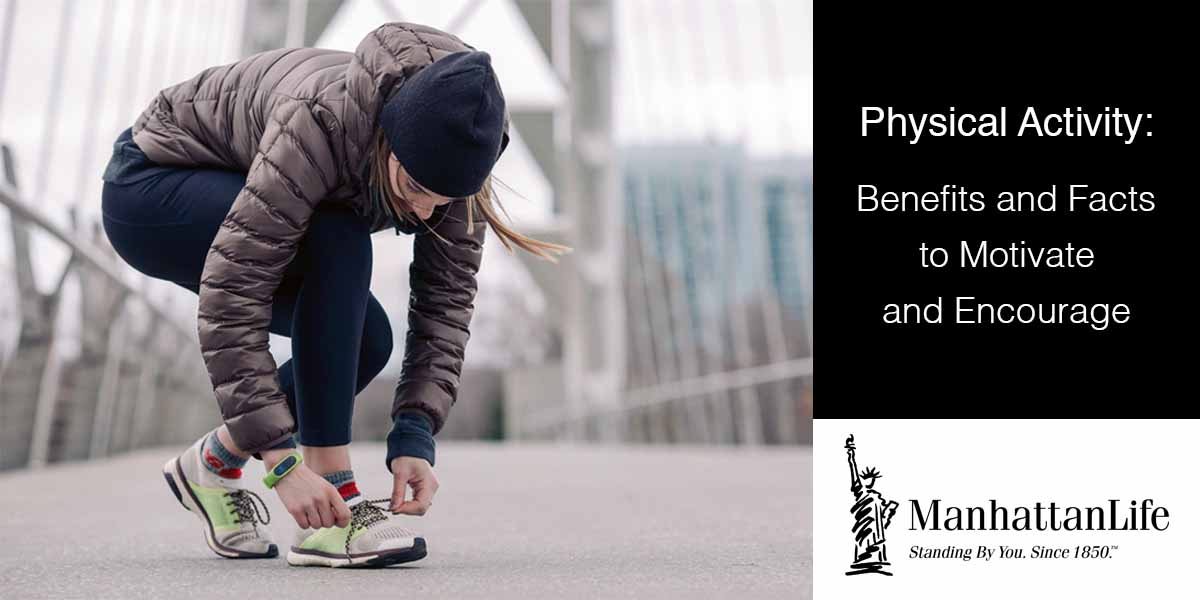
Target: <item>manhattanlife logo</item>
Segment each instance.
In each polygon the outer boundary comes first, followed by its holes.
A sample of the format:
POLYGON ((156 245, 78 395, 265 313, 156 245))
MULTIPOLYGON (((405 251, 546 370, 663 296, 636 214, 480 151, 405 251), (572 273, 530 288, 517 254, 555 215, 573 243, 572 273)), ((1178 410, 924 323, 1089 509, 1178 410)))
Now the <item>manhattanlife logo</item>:
MULTIPOLYGON (((948 504, 940 498, 908 500, 909 532, 1095 532, 1166 531, 1170 525, 1170 514, 1166 506, 1156 506, 1153 498, 1134 500, 1107 499, 1089 506, 1065 505, 1055 501, 1037 501, 1031 504, 1007 505, 994 498, 970 506, 948 504)), ((849 435, 844 445, 850 470, 851 520, 854 549, 847 576, 866 574, 893 575, 888 555, 888 531, 900 507, 900 502, 885 499, 878 487, 882 475, 876 467, 860 469, 854 435, 849 435)), ((1002 560, 1009 559, 1111 559, 1117 555, 1119 548, 1117 544, 1095 543, 1109 540, 1097 539, 1084 544, 990 545, 965 540, 963 544, 944 544, 934 547, 910 543, 907 555, 910 559, 1002 560)))

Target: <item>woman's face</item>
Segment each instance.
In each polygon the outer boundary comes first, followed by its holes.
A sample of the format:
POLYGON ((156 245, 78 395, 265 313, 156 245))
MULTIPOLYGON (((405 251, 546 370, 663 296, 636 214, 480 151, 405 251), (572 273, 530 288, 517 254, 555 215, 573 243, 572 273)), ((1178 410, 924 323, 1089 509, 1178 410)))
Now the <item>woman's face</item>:
POLYGON ((409 176, 403 167, 393 154, 389 154, 388 163, 388 170, 393 197, 393 205, 398 212, 402 213, 411 211, 422 220, 428 219, 436 207, 446 204, 453 199, 431 192, 423 187, 409 176))

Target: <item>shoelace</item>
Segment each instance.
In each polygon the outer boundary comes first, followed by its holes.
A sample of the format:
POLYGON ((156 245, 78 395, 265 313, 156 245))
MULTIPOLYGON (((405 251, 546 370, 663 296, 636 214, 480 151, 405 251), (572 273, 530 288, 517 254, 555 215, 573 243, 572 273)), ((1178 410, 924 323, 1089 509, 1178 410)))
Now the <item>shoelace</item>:
POLYGON ((260 496, 250 490, 242 489, 237 489, 227 493, 231 501, 230 505, 232 509, 230 513, 236 515, 236 523, 248 522, 252 524, 256 522, 266 525, 270 524, 270 516, 269 509, 260 496), (265 520, 257 508, 260 504, 266 515, 265 520))
POLYGON ((349 547, 352 535, 357 528, 366 529, 374 524, 388 519, 386 512, 379 504, 390 504, 390 497, 376 500, 365 500, 351 507, 352 516, 345 544, 345 554, 350 555, 349 547))

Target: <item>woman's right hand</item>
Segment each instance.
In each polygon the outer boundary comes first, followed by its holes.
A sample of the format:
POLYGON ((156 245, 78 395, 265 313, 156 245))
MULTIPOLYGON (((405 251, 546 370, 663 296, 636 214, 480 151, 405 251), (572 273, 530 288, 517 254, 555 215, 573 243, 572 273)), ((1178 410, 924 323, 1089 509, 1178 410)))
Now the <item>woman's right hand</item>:
MULTIPOLYGON (((334 486, 306 466, 306 464, 302 463, 278 481, 273 488, 288 511, 301 529, 309 528, 344 527, 349 525, 351 518, 350 510, 334 486)), ((269 470, 278 462, 290 454, 291 450, 284 449, 262 452, 265 467, 269 470)))

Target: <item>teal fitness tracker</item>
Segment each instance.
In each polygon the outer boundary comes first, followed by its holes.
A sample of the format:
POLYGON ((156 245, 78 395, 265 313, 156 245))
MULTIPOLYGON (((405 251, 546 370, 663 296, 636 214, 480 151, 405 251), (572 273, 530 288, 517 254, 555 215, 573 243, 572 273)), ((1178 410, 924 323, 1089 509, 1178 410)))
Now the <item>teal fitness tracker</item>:
POLYGON ((303 456, 298 452, 294 451, 288 455, 277 463, 266 475, 263 479, 264 486, 269 489, 273 488, 281 478, 287 475, 303 462, 303 456))

